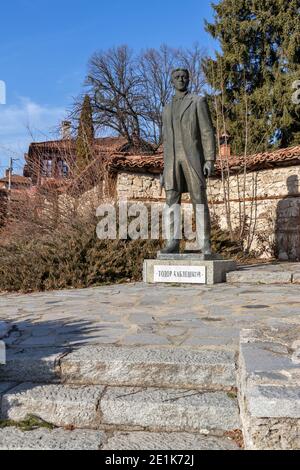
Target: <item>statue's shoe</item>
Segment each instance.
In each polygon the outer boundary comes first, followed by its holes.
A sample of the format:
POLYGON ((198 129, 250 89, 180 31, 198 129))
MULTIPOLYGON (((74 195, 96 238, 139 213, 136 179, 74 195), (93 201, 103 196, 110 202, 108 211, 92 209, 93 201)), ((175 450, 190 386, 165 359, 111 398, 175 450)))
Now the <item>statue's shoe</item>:
POLYGON ((167 246, 160 251, 160 254, 174 254, 179 253, 180 242, 177 240, 172 240, 167 246))
POLYGON ((205 242, 203 248, 202 247, 201 251, 203 255, 212 255, 212 250, 210 242, 208 241, 209 242, 205 242))

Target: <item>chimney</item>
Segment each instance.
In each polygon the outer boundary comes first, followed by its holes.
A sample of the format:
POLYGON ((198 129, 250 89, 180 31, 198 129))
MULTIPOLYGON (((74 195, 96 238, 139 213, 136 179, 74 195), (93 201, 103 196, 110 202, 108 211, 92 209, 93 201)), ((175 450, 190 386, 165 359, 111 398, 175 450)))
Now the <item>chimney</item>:
POLYGON ((9 178, 10 170, 11 169, 6 169, 5 172, 5 177, 8 178, 9 178))
POLYGON ((230 140, 231 140, 229 135, 226 132, 222 134, 220 138, 220 157, 223 158, 227 158, 231 156, 231 149, 230 140))
POLYGON ((71 138, 71 122, 69 121, 62 121, 61 128, 61 136, 63 140, 66 140, 71 138))

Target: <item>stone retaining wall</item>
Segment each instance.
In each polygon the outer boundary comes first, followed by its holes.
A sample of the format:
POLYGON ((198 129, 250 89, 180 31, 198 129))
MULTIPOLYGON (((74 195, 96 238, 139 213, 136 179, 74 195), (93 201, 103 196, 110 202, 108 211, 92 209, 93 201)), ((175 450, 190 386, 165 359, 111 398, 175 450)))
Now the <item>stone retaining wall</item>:
MULTIPOLYGON (((267 258, 278 254, 282 260, 300 260, 300 194, 299 190, 300 170, 300 165, 264 170, 248 173, 244 182, 244 174, 232 175, 229 179, 229 192, 230 196, 228 205, 230 209, 230 216, 233 229, 240 227, 241 214, 245 211, 247 223, 249 230, 249 238, 244 240, 257 255, 267 258)), ((118 199, 153 201, 162 201, 165 197, 164 191, 161 191, 158 175, 145 174, 128 172, 120 172, 117 177, 116 191, 118 199)), ((224 195, 224 188, 221 179, 214 179, 209 180, 208 189, 208 195, 212 214, 218 221, 222 228, 227 228, 226 205, 224 195)), ((189 203, 189 198, 185 196, 184 201, 189 203)), ((226 199, 228 192, 226 187, 225 194, 226 199)))
POLYGON ((300 450, 300 408, 299 381, 300 363, 299 357, 300 351, 300 343, 299 339, 300 329, 299 324, 288 323, 283 325, 273 320, 272 328, 261 328, 257 330, 245 330, 241 332, 238 378, 239 401, 245 446, 249 450, 300 450))

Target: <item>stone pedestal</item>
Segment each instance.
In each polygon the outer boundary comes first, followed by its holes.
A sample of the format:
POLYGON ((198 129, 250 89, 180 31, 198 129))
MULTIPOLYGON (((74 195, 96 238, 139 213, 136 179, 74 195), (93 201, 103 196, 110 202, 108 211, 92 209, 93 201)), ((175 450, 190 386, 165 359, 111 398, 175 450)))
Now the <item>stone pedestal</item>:
POLYGON ((226 282, 226 273, 236 270, 236 262, 229 260, 223 260, 219 255, 209 255, 209 256, 193 253, 185 253, 183 254, 159 254, 156 260, 145 260, 143 268, 143 282, 151 284, 158 283, 193 284, 202 284, 211 285, 226 282))

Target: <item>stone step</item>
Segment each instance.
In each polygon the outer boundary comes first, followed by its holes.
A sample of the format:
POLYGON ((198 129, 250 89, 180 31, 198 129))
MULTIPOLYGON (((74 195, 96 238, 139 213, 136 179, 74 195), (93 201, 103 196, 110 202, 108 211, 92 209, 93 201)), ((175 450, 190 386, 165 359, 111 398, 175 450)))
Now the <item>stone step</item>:
POLYGON ((228 437, 203 436, 203 435, 188 433, 153 433, 140 431, 136 432, 114 432, 106 433, 102 431, 82 430, 76 430, 70 431, 59 428, 52 430, 41 428, 25 432, 15 427, 8 427, 0 430, 0 450, 184 450, 188 451, 197 450, 239 450, 238 446, 233 440, 228 437))
POLYGON ((102 444, 106 439, 105 433, 100 431, 84 430, 79 430, 69 431, 59 428, 52 430, 41 428, 30 431, 22 431, 21 429, 14 427, 7 427, 0 430, 0 451, 5 450, 100 450, 102 444))
POLYGON ((98 429, 100 424, 100 415, 98 407, 105 388, 100 386, 88 387, 74 387, 50 384, 44 385, 39 385, 31 383, 24 383, 6 391, 2 394, 1 407, 1 419, 7 419, 18 422, 24 420, 29 415, 33 415, 47 422, 59 427, 69 426, 73 426, 77 428, 98 429))
POLYGON ((207 436, 196 433, 182 433, 174 432, 160 433, 139 431, 137 432, 115 432, 100 449, 103 450, 185 450, 189 451, 196 450, 240 450, 240 448, 234 440, 228 437, 222 436, 218 437, 214 436, 207 436))
POLYGON ((241 335, 239 365, 239 398, 246 450, 300 450, 300 327, 299 323, 278 324, 276 326, 244 330, 241 335))
POLYGON ((174 348, 165 349, 144 347, 112 347, 91 346, 81 348, 67 355, 60 361, 61 377, 64 383, 138 387, 151 387, 184 388, 212 390, 230 389, 236 386, 236 377, 235 354, 229 351, 202 350, 197 351, 174 348))
POLYGON ((226 431, 239 429, 240 425, 237 400, 229 394, 222 392, 202 392, 189 390, 124 388, 108 388, 101 402, 102 419, 106 424, 132 426, 141 426, 146 429, 159 430, 196 431, 201 432, 217 430, 226 431))
POLYGON ((41 385, 24 383, 3 393, 1 403, 1 418, 16 421, 22 421, 29 415, 34 415, 49 423, 59 427, 72 426, 78 428, 99 430, 102 426, 108 426, 113 429, 133 429, 156 431, 198 432, 202 433, 230 431, 240 429, 239 410, 236 398, 230 392, 202 392, 195 390, 184 390, 145 388, 63 385, 59 384, 41 385))
POLYGON ((49 383, 58 382, 60 379, 60 372, 59 365, 61 358, 68 352, 62 348, 41 348, 8 347, 6 351, 6 363, 5 367, 0 367, 0 382, 16 381, 17 382, 24 382, 28 381, 36 383, 49 383))
POLYGON ((229 390, 236 385, 236 373, 235 354, 227 350, 189 350, 177 348, 164 348, 101 346, 96 345, 78 348, 72 352, 60 351, 54 348, 12 348, 8 349, 6 366, 0 369, 0 381, 11 381, 24 382, 28 381, 36 383, 54 383, 59 382, 84 385, 94 385, 183 388, 214 390, 229 390))
POLYGON ((277 284, 291 284, 293 281, 293 274, 291 271, 277 270, 272 271, 272 270, 249 268, 243 268, 239 270, 227 273, 226 277, 227 283, 232 284, 264 284, 268 285, 277 284))

